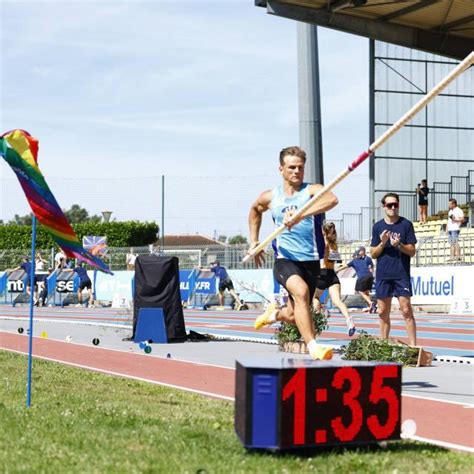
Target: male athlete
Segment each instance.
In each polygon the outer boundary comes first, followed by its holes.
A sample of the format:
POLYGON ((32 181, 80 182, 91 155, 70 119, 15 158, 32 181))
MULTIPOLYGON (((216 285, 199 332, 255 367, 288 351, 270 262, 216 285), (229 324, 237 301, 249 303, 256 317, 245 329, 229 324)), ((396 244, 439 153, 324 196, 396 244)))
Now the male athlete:
MULTIPOLYGON (((304 340, 313 359, 332 359, 332 350, 315 342, 316 335, 310 309, 320 269, 320 260, 324 255, 324 240, 321 229, 322 221, 321 214, 335 207, 338 201, 335 195, 330 192, 326 193, 298 218, 293 218, 294 214, 324 186, 303 182, 306 154, 301 148, 295 146, 281 150, 279 161, 279 170, 283 180, 283 184, 273 189, 262 192, 250 208, 249 222, 251 250, 258 245, 259 233, 264 212, 271 210, 274 223, 278 228, 284 223, 288 228, 272 242, 275 253, 274 277, 289 293, 288 306, 278 309, 274 303, 269 305, 265 313, 258 317, 255 322, 256 329, 277 321, 283 321, 295 324, 304 340)), ((264 260, 262 251, 253 257, 258 268, 264 260)))

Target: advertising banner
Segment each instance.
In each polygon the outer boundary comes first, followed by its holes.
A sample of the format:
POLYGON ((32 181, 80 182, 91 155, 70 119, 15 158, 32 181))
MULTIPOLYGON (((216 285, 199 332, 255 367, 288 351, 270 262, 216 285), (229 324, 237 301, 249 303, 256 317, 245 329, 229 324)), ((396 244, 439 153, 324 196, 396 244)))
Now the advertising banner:
POLYGON ((134 276, 134 272, 130 271, 114 271, 114 275, 106 274, 102 272, 97 272, 96 277, 95 289, 96 293, 96 299, 99 300, 112 301, 115 299, 125 299, 131 302, 133 298, 132 293, 132 280, 134 276))
MULTIPOLYGON (((412 303, 416 305, 448 305, 452 304, 454 298, 471 298, 474 279, 474 266, 445 266, 441 267, 411 267, 412 303)), ((342 295, 351 295, 355 293, 355 278, 340 278, 341 282, 342 295)))

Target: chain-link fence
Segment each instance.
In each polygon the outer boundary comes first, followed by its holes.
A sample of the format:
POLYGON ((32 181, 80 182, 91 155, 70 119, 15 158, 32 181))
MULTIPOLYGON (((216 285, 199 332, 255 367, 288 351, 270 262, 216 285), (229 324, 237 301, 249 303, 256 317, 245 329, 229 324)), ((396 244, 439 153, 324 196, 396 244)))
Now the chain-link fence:
MULTIPOLYGON (((272 175, 250 176, 168 176, 112 178, 104 180, 92 178, 47 178, 51 189, 62 208, 68 210, 75 204, 86 210, 90 216, 101 216, 104 211, 111 212, 111 221, 135 220, 156 222, 160 228, 160 235, 193 235, 197 234, 219 240, 225 240, 238 235, 248 237, 248 216, 251 205, 262 191, 272 189, 281 184, 281 176, 276 172, 272 175)), ((334 191, 340 200, 340 204, 325 215, 329 219, 340 218, 343 212, 346 216, 344 238, 350 240, 362 238, 364 232, 358 222, 359 218, 356 214, 366 199, 360 196, 360 189, 367 189, 367 176, 355 175, 348 178, 344 185, 334 191), (348 222, 349 216, 354 216, 353 222, 348 222)), ((31 212, 16 178, 0 178, 0 220, 6 222, 15 221, 15 215, 24 216, 31 212)), ((260 235, 268 235, 273 229, 273 223, 269 211, 263 217, 260 235)))
MULTIPOLYGON (((218 260, 220 264, 230 269, 252 269, 256 268, 253 260, 243 265, 242 260, 248 249, 248 245, 211 245, 207 246, 189 246, 185 248, 169 247, 161 248, 157 246, 133 247, 133 253, 137 255, 147 255, 152 253, 179 257, 180 269, 208 268, 212 262, 218 260)), ((461 264, 474 264, 474 232, 470 229, 465 229, 465 235, 461 234, 459 241, 461 252, 461 260, 453 262, 450 255, 450 246, 446 235, 419 238, 416 255, 412 260, 412 265, 421 266, 461 264)), ((127 254, 130 253, 131 248, 108 248, 105 259, 113 271, 125 270, 127 268, 126 261, 127 254)), ((16 268, 22 263, 22 257, 31 255, 26 251, 10 249, 12 250, 0 250, 0 271, 16 268)), ((352 260, 354 254, 360 246, 365 246, 369 255, 370 239, 362 239, 349 242, 340 242, 339 249, 343 263, 352 260)), ((38 250, 38 252, 47 263, 47 267, 54 268, 54 256, 55 248, 38 250)), ((274 261, 273 253, 270 248, 265 257, 263 268, 272 268, 274 261)))

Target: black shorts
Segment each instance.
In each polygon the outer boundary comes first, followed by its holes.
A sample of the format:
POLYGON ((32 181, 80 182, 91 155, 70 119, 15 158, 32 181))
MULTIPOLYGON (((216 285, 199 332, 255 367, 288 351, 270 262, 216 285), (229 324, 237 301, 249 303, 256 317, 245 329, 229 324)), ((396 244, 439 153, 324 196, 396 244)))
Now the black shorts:
MULTIPOLYGON (((30 286, 31 281, 30 277, 27 277, 26 285, 29 289, 31 285, 30 286)), ((34 278, 34 288, 38 287, 37 286, 37 284, 38 280, 36 276, 34 278)))
POLYGON ((80 281, 79 290, 81 291, 85 289, 85 288, 90 289, 92 288, 92 285, 91 280, 85 280, 81 282, 80 281))
POLYGON ((332 286, 341 283, 336 273, 333 269, 326 269, 324 268, 320 270, 320 274, 317 281, 316 287, 321 290, 325 290, 332 286))
POLYGON ((220 281, 219 284, 219 292, 222 292, 226 290, 226 289, 229 290, 229 291, 234 289, 233 283, 231 279, 230 278, 226 278, 226 279, 220 281))
POLYGON ((412 293, 411 282, 409 278, 400 278, 402 279, 382 280, 376 280, 376 295, 377 299, 381 299, 394 297, 411 297, 412 293))
POLYGON ((374 278, 373 276, 366 276, 357 279, 355 287, 355 290, 360 292, 369 291, 372 289, 374 278))
POLYGON ((294 275, 300 276, 308 286, 309 289, 310 301, 311 302, 315 292, 317 280, 320 272, 320 261, 294 261, 286 259, 276 259, 273 270, 273 273, 275 280, 286 288, 286 283, 289 278, 294 275))

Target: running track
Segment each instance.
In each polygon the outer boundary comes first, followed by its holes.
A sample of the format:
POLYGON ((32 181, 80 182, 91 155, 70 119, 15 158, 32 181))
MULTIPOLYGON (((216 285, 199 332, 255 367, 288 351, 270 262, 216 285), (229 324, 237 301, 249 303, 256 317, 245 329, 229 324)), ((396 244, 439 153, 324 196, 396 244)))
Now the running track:
MULTIPOLYGON (((430 351, 440 360, 459 357, 474 359, 474 315, 447 315, 416 313, 418 344, 430 351)), ((184 310, 186 329, 214 335, 220 337, 271 343, 276 343, 274 328, 265 328, 257 332, 252 326, 258 311, 210 311, 184 310)), ((89 309, 81 308, 35 308, 35 319, 39 320, 127 327, 131 327, 131 315, 129 311, 106 308, 89 309)), ((329 321, 330 328, 322 333, 321 340, 327 344, 337 346, 348 343, 347 329, 343 317, 338 313, 331 313, 329 321)), ((356 327, 376 336, 379 332, 377 316, 360 313, 352 313, 356 327)), ((28 307, 13 307, 0 305, 0 319, 17 319, 22 320, 28 317, 28 307)), ((395 313, 392 317, 391 336, 406 342, 405 332, 402 315, 395 313)))
MULTIPOLYGON (((81 345, 46 339, 35 338, 34 345, 35 357, 113 375, 151 382, 228 400, 233 400, 235 389, 235 369, 212 365, 200 364, 155 357, 150 357, 139 354, 81 345)), ((474 406, 403 395, 402 404, 402 420, 413 419, 417 424, 417 433, 415 439, 426 441, 451 448, 474 452, 473 428, 474 424, 474 406)), ((1 348, 26 355, 28 338, 12 333, 0 332, 1 348)))
MULTIPOLYGON (((34 356, 96 371, 165 385, 233 401, 234 393, 234 369, 215 365, 203 364, 152 357, 145 357, 141 354, 73 344, 47 339, 34 338, 34 356)), ((474 422, 473 405, 403 395, 402 419, 414 419, 418 425, 416 439, 429 441, 445 446, 474 452, 474 441, 473 430, 474 422)), ((440 357, 455 356, 469 358, 474 357, 472 316, 417 314, 419 342, 440 357)), ((256 312, 210 311, 199 311, 185 310, 186 328, 219 336, 274 343, 274 329, 268 328, 257 332, 252 328, 256 312)), ((34 319, 61 323, 106 325, 130 328, 131 317, 128 311, 106 309, 60 308, 36 308, 34 319)), ((337 314, 331 314, 330 327, 321 337, 325 342, 340 345, 349 340, 343 318, 337 314)), ((0 347, 14 352, 27 353, 27 337, 0 331, 0 347)), ((354 317, 357 327, 373 334, 378 334, 377 318, 370 315, 355 313, 354 317)), ((28 307, 0 307, 0 319, 12 319, 22 321, 28 317, 28 307)), ((391 335, 404 339, 403 321, 400 316, 394 315, 391 335)))

